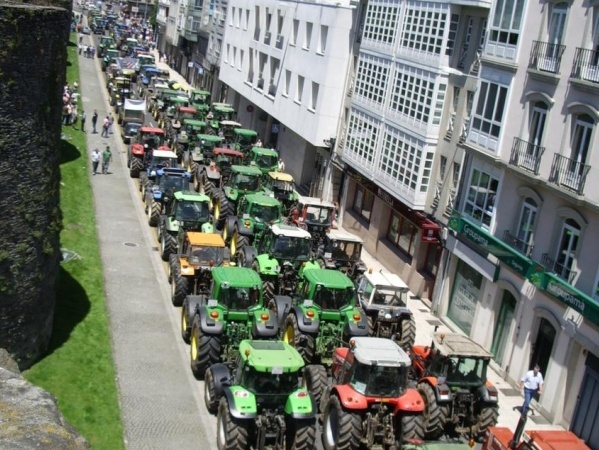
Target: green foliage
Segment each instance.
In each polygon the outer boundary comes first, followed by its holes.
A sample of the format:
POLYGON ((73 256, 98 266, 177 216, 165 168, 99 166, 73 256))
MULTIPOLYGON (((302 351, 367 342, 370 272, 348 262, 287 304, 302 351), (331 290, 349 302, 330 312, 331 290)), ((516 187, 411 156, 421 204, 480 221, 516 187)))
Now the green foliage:
MULTIPOLYGON (((24 374, 29 381, 47 390, 57 397, 60 409, 66 418, 90 443, 95 450, 113 450, 124 449, 123 434, 115 381, 115 368, 112 359, 103 283, 102 268, 96 231, 88 164, 85 133, 63 125, 63 132, 68 138, 62 141, 61 151, 61 206, 64 226, 61 233, 61 246, 78 253, 83 259, 70 261, 61 266, 52 337, 47 355, 24 374)), ((71 83, 79 79, 77 56, 76 36, 72 34, 68 54, 67 80, 71 83)), ((60 210, 53 211, 55 218, 60 218, 60 210)))

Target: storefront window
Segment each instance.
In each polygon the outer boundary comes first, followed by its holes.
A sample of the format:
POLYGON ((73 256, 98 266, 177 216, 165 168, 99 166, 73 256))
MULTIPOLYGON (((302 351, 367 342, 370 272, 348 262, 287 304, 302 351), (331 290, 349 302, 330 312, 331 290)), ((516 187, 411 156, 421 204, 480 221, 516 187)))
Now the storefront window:
POLYGON ((387 239, 398 247, 408 255, 413 256, 415 244, 415 239, 418 234, 418 228, 403 216, 394 212, 391 217, 387 235, 387 239))
POLYGON ((447 316, 468 335, 470 335, 476 309, 477 302, 480 297, 483 276, 463 261, 459 259, 455 274, 453 287, 448 309, 447 316))
POLYGON ((370 221, 374 199, 374 195, 369 191, 363 187, 357 184, 356 191, 353 206, 353 210, 357 212, 361 216, 368 221, 370 221))

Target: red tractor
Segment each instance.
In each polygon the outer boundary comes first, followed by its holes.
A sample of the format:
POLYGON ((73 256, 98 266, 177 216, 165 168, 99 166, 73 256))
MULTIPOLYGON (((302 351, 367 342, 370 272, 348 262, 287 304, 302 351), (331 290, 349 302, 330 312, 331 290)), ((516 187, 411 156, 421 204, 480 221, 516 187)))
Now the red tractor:
POLYGON ((400 449, 405 442, 418 441, 424 437, 423 417, 424 403, 417 390, 408 387, 408 373, 411 361, 408 355, 392 340, 374 337, 355 337, 350 340, 350 348, 337 348, 334 352, 332 368, 332 385, 322 397, 323 425, 322 437, 325 450, 354 450, 362 447, 369 448, 377 447, 387 450, 400 449))
POLYGON ((127 165, 130 170, 130 178, 139 178, 140 172, 146 169, 152 158, 152 152, 155 150, 171 150, 165 143, 165 133, 163 129, 144 126, 139 129, 129 148, 127 161, 127 165))
POLYGON ((417 387, 425 403, 424 420, 426 439, 437 439, 447 431, 458 433, 468 437, 481 439, 488 427, 496 425, 498 417, 498 391, 491 382, 487 380, 487 369, 492 356, 489 352, 467 337, 459 334, 447 333, 435 333, 431 346, 412 346, 412 370, 410 374, 417 383, 417 387))

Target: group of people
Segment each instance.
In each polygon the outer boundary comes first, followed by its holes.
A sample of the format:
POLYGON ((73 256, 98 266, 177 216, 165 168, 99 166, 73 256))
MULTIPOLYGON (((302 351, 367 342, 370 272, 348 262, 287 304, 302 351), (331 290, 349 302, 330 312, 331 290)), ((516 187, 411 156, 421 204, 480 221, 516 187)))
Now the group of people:
POLYGON ((94 58, 95 56, 96 48, 92 45, 84 45, 82 41, 83 41, 83 37, 82 34, 79 38, 78 51, 79 55, 83 55, 87 58, 94 58))
POLYGON ((63 125, 73 125, 77 123, 78 115, 78 99, 79 95, 78 90, 78 85, 76 81, 72 86, 67 83, 64 87, 63 92, 62 103, 63 101, 62 110, 62 121, 63 125))
POLYGON ((112 153, 110 149, 110 146, 106 146, 105 150, 101 153, 97 148, 94 149, 91 156, 92 160, 92 174, 96 176, 100 161, 102 161, 102 174, 108 174, 109 165, 112 161, 112 153))

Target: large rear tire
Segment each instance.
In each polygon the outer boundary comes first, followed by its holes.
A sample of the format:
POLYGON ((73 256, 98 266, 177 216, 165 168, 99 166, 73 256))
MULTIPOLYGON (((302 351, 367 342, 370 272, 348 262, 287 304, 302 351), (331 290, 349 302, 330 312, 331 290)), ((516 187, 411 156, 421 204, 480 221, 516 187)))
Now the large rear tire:
POLYGON ((218 410, 219 400, 216 396, 216 391, 214 379, 214 376, 211 370, 206 370, 204 378, 204 398, 206 407, 208 411, 212 414, 216 414, 217 410, 218 410))
POLYGON ((171 299, 173 306, 178 307, 182 305, 185 298, 189 292, 189 281, 186 277, 181 275, 181 270, 179 262, 175 255, 171 255, 176 259, 176 264, 171 264, 171 299))
POLYGON ((222 230, 225 223, 227 217, 234 214, 234 208, 227 198, 223 190, 217 190, 215 192, 214 215, 215 225, 218 230, 222 230))
POLYGON ((316 435, 316 421, 313 419, 293 419, 289 416, 287 417, 286 440, 286 450, 312 450, 317 447, 315 445, 316 435))
POLYGON ((323 445, 325 450, 357 450, 360 445, 361 428, 362 428, 360 415, 344 410, 338 397, 333 394, 329 400, 324 412, 322 436, 323 445))
POLYGON ((142 173, 144 174, 140 174, 139 179, 139 190, 142 194, 142 200, 145 196, 145 190, 148 179, 147 173, 142 173))
POLYGON ((422 414, 403 414, 400 419, 401 437, 401 441, 404 442, 408 440, 424 440, 424 420, 422 414))
POLYGON ((497 425, 499 413, 497 405, 493 404, 494 405, 486 405, 482 407, 478 419, 478 421, 474 428, 473 432, 479 439, 484 437, 485 433, 488 428, 497 425))
POLYGON ((326 389, 328 381, 327 373, 325 367, 321 365, 315 365, 311 364, 304 367, 304 382, 308 391, 313 395, 317 407, 320 407, 323 394, 326 389))
POLYGON ((396 340, 396 342, 403 350, 407 351, 411 349, 415 342, 416 328, 415 320, 412 315, 408 318, 406 318, 401 321, 401 336, 399 340, 396 340))
POLYGON ((132 157, 130 165, 130 177, 133 178, 138 178, 140 175, 140 173, 143 169, 143 163, 141 159, 136 157, 132 157))
POLYGON ((309 335, 304 334, 299 330, 297 318, 293 312, 286 317, 283 335, 283 340, 295 348, 303 358, 306 364, 311 364, 314 358, 315 344, 314 337, 309 335))
POLYGON ((217 444, 218 450, 246 450, 248 447, 249 426, 250 422, 236 419, 231 416, 227 399, 223 397, 220 401, 218 409, 217 424, 217 444))
POLYGON ((162 211, 162 204, 151 199, 147 207, 148 211, 148 223, 150 227, 155 227, 159 224, 160 215, 162 211))
POLYGON ((263 292, 264 302, 267 304, 272 300, 274 299, 275 291, 275 284, 272 280, 266 279, 263 282, 263 292))
POLYGON ((213 335, 206 335, 201 332, 199 315, 196 314, 193 320, 190 344, 190 363, 192 372, 197 379, 203 378, 207 368, 216 363, 219 362, 221 345, 219 336, 213 335))
POLYGON ((187 298, 183 302, 181 312, 181 335, 183 340, 186 344, 190 344, 191 330, 191 325, 189 322, 189 306, 187 298))
POLYGON ((417 388, 421 395, 425 403, 425 408, 423 413, 424 429, 424 434, 426 439, 434 440, 440 438, 444 433, 444 428, 447 417, 447 407, 439 405, 436 400, 435 392, 431 386, 427 383, 422 382, 417 385, 417 388))
POLYGON ((160 234, 160 245, 161 257, 163 261, 169 261, 171 255, 175 254, 177 250, 177 245, 175 237, 170 234, 164 229, 160 234))

